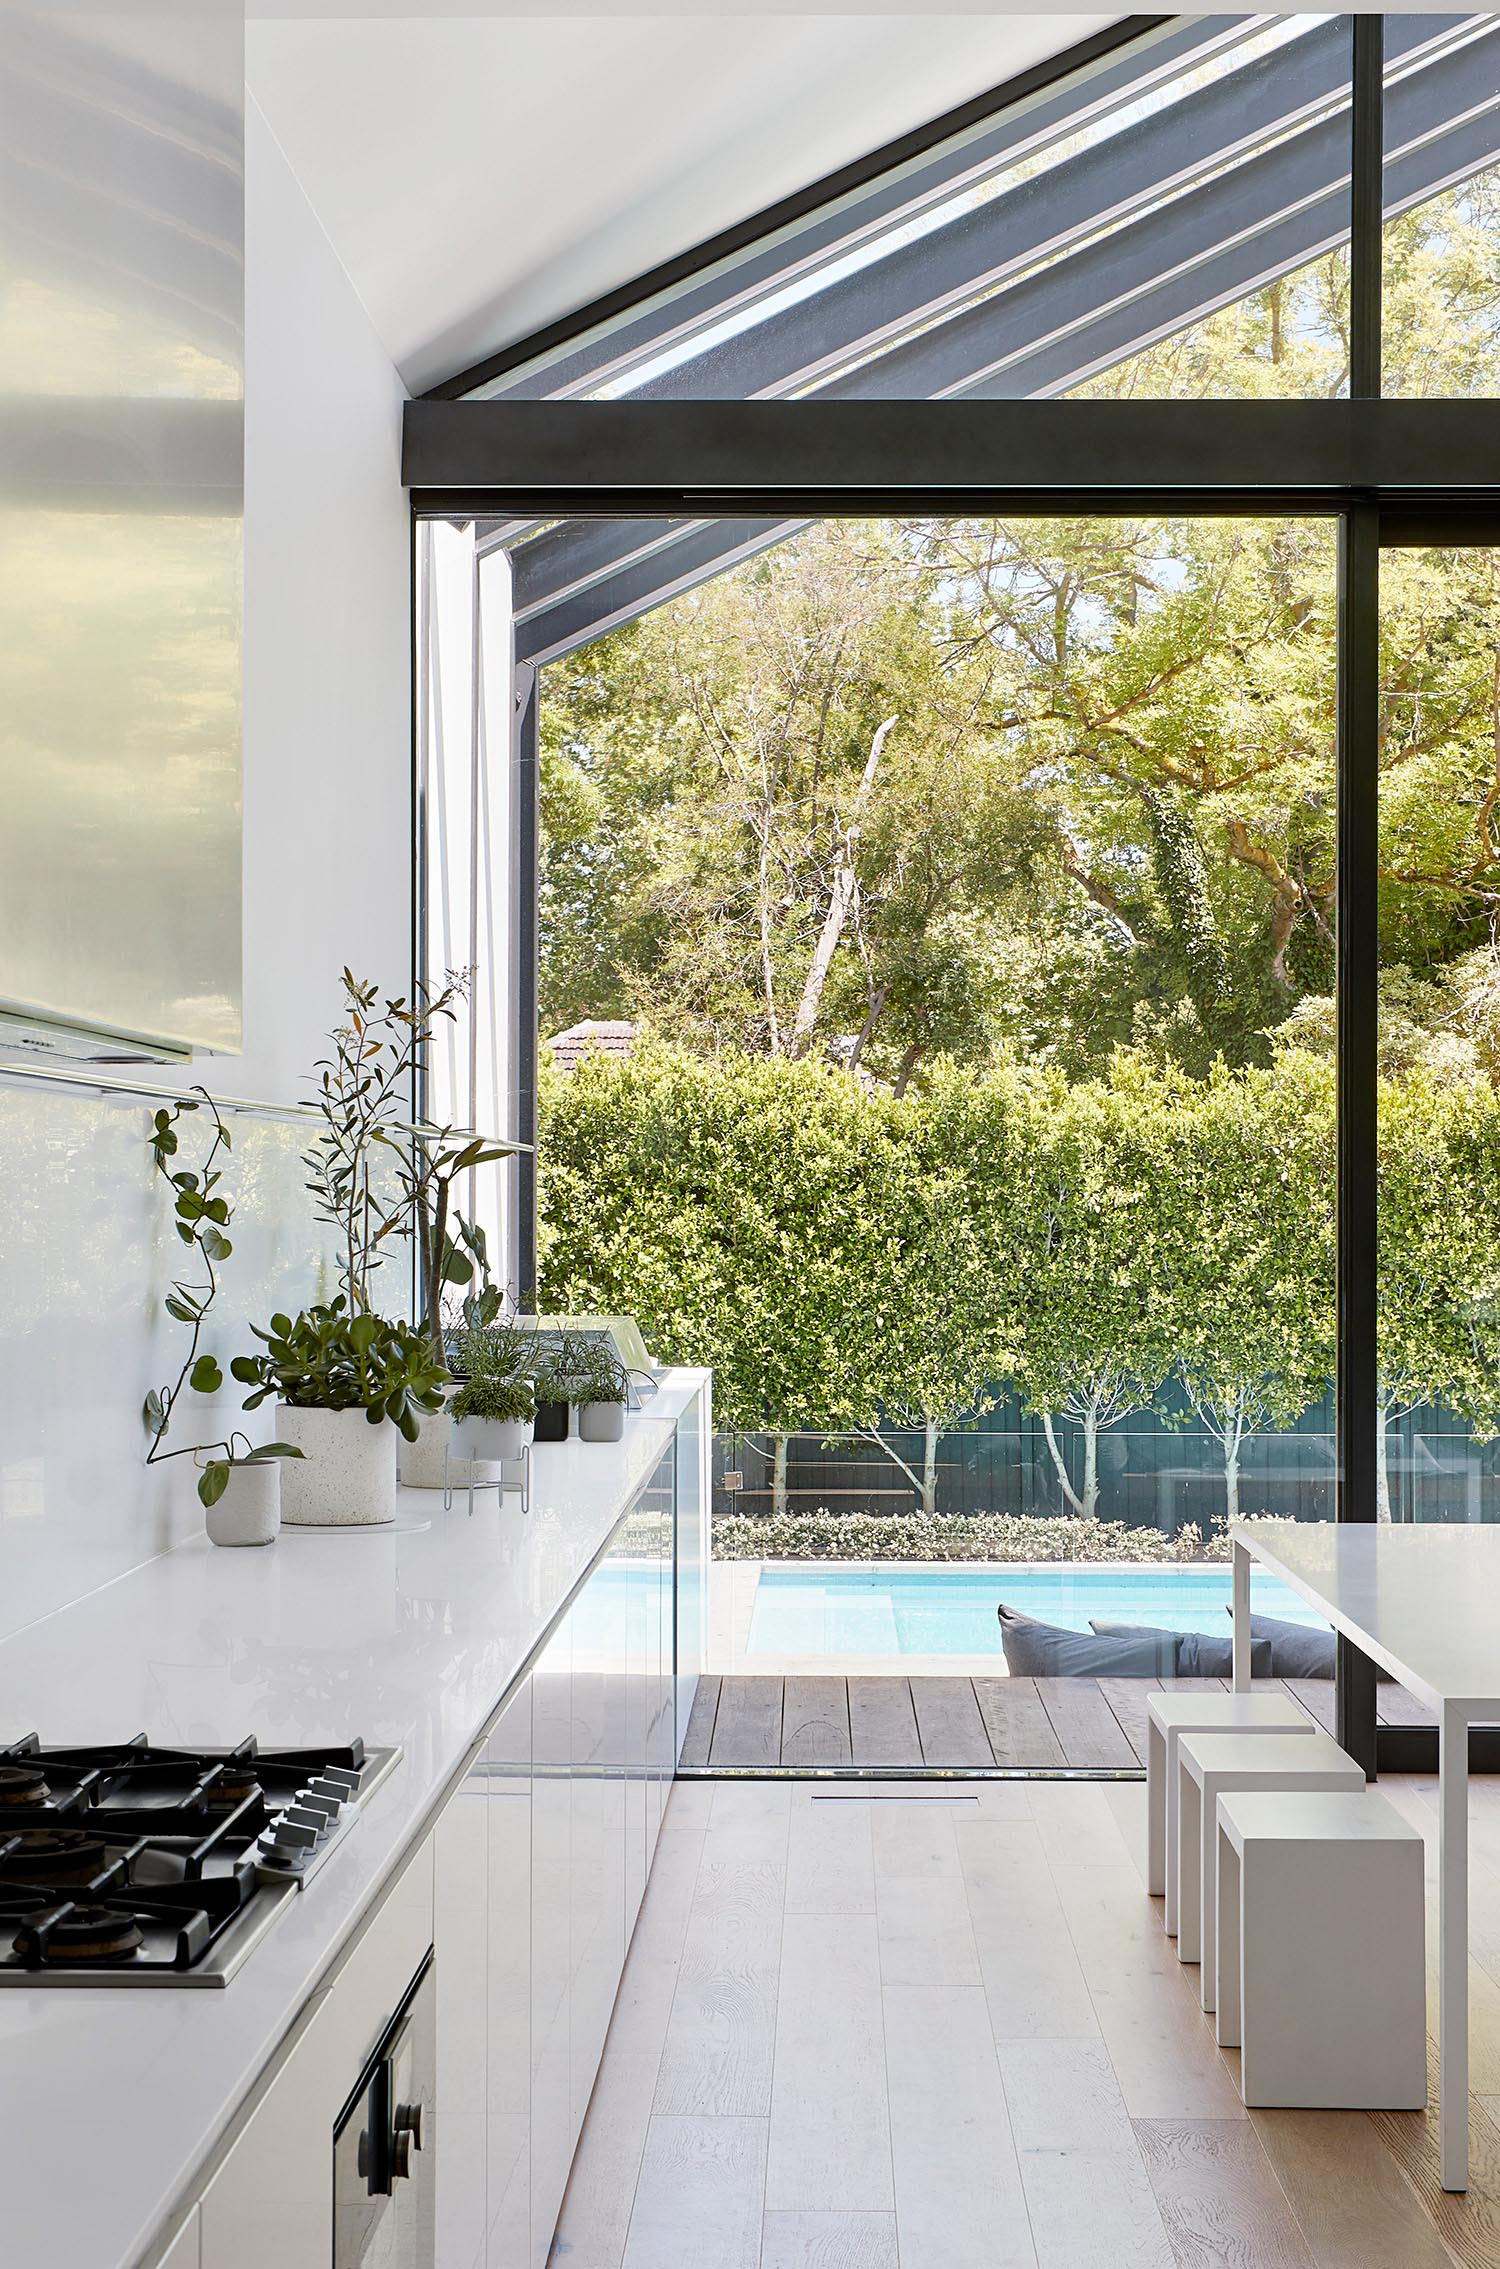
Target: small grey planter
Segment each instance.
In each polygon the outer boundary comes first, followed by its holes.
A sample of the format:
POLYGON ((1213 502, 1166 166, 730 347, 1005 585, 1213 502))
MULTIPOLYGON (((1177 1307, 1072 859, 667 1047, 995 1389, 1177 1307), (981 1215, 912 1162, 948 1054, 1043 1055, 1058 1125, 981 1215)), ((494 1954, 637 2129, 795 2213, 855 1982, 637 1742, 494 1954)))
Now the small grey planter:
POLYGON ((205 1529, 212 1544, 223 1547, 258 1547, 273 1542, 280 1527, 281 1460, 268 1460, 256 1463, 232 1465, 225 1490, 215 1504, 205 1509, 205 1529))
POLYGON ((625 1404, 621 1402, 589 1402, 578 1406, 580 1439, 595 1443, 611 1443, 620 1441, 623 1437, 625 1413, 625 1404))
POLYGON ((534 1420, 499 1420, 470 1416, 454 1422, 453 1445, 466 1459, 493 1463, 518 1459, 533 1440, 534 1420))

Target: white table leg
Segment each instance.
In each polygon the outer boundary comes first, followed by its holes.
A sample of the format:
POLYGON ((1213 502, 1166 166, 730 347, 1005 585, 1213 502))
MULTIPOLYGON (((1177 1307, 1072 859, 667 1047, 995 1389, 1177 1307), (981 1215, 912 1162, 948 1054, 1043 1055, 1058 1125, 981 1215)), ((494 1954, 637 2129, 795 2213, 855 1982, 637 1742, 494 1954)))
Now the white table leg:
POLYGON ((1148 1719, 1148 1766, 1147 1887, 1149 1896, 1165 1896, 1167 1877, 1167 1850, 1166 1741, 1161 1729, 1154 1719, 1148 1719))
POLYGON ((1468 1724, 1461 1708, 1445 1703, 1440 1720, 1439 1957, 1439 2110, 1440 2178, 1445 2191, 1465 2191, 1468 2186, 1468 1874, 1467 1843, 1468 1724))
POLYGON ((1232 1667, 1232 1683, 1234 1692, 1249 1692, 1251 1684, 1250 1577, 1251 1559, 1248 1550, 1238 1540, 1232 1546, 1233 1612, 1232 1667))

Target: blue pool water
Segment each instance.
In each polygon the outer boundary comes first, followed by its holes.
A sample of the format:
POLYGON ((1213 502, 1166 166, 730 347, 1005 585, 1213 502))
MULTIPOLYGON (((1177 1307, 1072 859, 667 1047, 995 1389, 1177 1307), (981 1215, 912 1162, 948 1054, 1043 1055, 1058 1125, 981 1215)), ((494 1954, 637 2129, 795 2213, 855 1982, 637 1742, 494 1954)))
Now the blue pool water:
MULTIPOLYGON (((1001 1655, 996 1606, 1000 1600, 1041 1621, 1087 1632, 1090 1618, 1228 1635, 1231 1574, 1228 1564, 1181 1568, 927 1568, 852 1570, 809 1565, 804 1568, 761 1570, 755 1597, 747 1652, 792 1655, 1001 1655)), ((1252 1575, 1252 1607, 1261 1612, 1314 1627, 1321 1621, 1288 1587, 1257 1570, 1252 1575)))

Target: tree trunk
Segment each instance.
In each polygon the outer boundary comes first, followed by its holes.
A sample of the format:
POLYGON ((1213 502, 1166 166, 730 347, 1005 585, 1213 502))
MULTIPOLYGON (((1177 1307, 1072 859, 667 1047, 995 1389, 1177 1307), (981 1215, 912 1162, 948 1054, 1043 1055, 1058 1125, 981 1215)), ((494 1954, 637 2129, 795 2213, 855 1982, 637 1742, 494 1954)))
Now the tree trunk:
POLYGON ((1086 1519, 1096 1515, 1099 1490, 1098 1473, 1098 1418, 1097 1405, 1091 1403, 1084 1417, 1085 1457, 1083 1498, 1081 1510, 1086 1519))
POLYGON ((922 1511, 930 1516, 936 1512, 936 1494, 938 1482, 938 1450, 940 1439, 939 1423, 930 1416, 925 1422, 922 1497, 922 1511))
POLYGON ((786 1052, 794 1058, 804 1055, 810 1043, 827 978, 857 892, 856 851, 863 810, 872 785, 886 739, 899 719, 894 715, 884 720, 875 732, 848 827, 838 851, 830 902, 795 1017, 786 1052))
POLYGON ((1376 1445, 1377 1511, 1377 1522, 1389 1524, 1393 1517, 1389 1477, 1388 1446, 1388 1431, 1391 1407, 1383 1398, 1378 1404, 1376 1445))
POLYGON ((1239 1514, 1239 1481, 1241 1438, 1240 1430, 1237 1424, 1225 1440, 1225 1464, 1226 1514, 1229 1521, 1235 1520, 1239 1514))
POLYGON ((1057 1441, 1051 1413, 1042 1413, 1042 1421, 1045 1435, 1066 1504, 1076 1513, 1084 1512, 1084 1504, 1073 1486, 1057 1441))
POLYGON ((774 1451, 772 1486, 772 1517, 781 1517, 787 1511, 787 1471, 789 1438, 784 1432, 773 1435, 774 1451))

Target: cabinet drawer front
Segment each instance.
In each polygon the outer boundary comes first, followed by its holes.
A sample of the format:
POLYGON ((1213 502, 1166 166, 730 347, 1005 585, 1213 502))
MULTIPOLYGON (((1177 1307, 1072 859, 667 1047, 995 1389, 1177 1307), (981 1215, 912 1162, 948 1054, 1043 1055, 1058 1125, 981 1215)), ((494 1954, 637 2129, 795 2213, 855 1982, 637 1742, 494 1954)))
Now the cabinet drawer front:
POLYGON ((404 1870, 337 1975, 318 2001, 295 2043, 203 2195, 201 2269, 327 2269, 331 2248, 334 2123, 433 1940, 433 1858, 430 1838, 404 1870))

